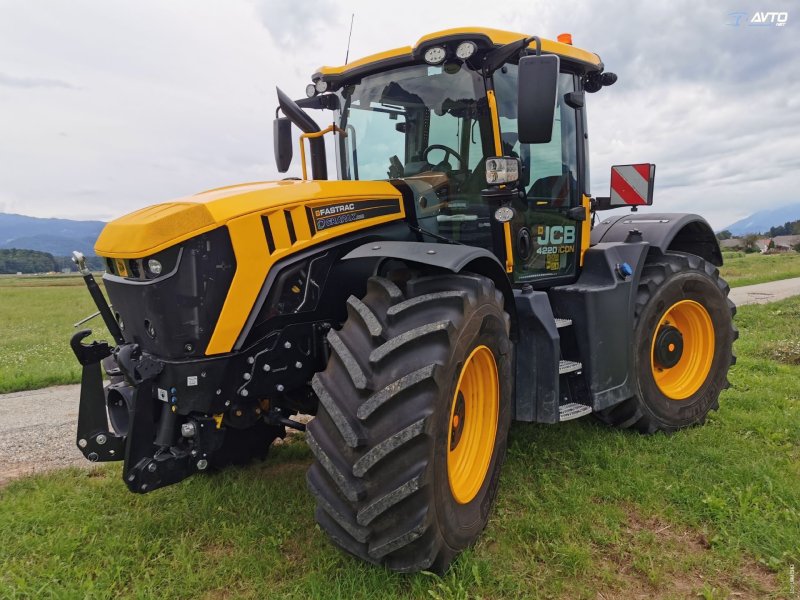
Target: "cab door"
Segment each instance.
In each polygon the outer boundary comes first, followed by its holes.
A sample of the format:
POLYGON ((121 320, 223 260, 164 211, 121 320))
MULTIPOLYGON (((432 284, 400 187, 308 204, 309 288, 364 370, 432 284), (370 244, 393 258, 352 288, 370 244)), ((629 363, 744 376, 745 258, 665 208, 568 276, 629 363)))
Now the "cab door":
POLYGON ((517 66, 509 64, 493 76, 498 98, 498 110, 504 154, 519 157, 522 164, 520 188, 524 191, 512 203, 515 213, 512 223, 513 275, 514 282, 548 285, 576 278, 581 245, 581 223, 568 216, 568 210, 581 204, 581 187, 578 154, 578 111, 565 103, 565 95, 576 90, 576 75, 564 72, 559 75, 558 93, 551 142, 542 144, 520 144, 518 140, 516 110, 517 66))

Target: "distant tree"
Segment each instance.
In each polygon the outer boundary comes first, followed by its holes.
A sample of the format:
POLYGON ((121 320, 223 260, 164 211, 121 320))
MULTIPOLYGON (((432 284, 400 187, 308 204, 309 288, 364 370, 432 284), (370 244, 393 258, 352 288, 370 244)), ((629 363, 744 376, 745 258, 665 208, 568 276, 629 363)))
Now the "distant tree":
POLYGON ((793 246, 793 248, 796 252, 800 252, 800 241, 793 246))
POLYGON ((745 252, 750 253, 758 251, 756 243, 759 238, 759 236, 755 234, 747 234, 742 239, 742 245, 745 252))
POLYGON ((23 249, 0 249, 0 274, 14 274, 19 272, 26 273, 40 273, 56 271, 58 269, 58 265, 52 254, 43 252, 23 249))
POLYGON ((733 234, 728 230, 724 230, 722 231, 717 233, 716 236, 718 240, 727 240, 732 238, 733 234))
POLYGON ((774 249, 776 245, 774 239, 770 239, 770 240, 767 247, 769 248, 767 249, 774 249))

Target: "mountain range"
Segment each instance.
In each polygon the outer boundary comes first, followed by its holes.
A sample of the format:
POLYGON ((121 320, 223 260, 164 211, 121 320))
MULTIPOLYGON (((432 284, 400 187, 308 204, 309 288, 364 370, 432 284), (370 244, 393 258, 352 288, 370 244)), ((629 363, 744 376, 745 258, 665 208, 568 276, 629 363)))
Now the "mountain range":
POLYGON ((101 221, 83 221, 49 218, 38 218, 15 214, 0 213, 0 249, 8 249, 12 248, 34 250, 51 253, 55 256, 70 256, 73 250, 77 250, 89 256, 94 254, 94 244, 105 223, 101 221))
POLYGON ((800 219, 800 201, 793 204, 781 207, 766 209, 758 211, 728 226, 720 229, 729 231, 736 237, 752 233, 761 233, 768 232, 771 227, 782 225, 787 222, 800 219))

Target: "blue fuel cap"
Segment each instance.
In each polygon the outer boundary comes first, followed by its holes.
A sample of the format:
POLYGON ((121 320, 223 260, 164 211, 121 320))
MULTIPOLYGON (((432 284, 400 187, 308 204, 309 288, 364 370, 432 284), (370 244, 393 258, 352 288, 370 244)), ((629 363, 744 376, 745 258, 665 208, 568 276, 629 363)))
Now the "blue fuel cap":
POLYGON ((617 265, 617 272, 623 279, 627 279, 629 277, 633 275, 633 269, 631 265, 626 262, 617 265))

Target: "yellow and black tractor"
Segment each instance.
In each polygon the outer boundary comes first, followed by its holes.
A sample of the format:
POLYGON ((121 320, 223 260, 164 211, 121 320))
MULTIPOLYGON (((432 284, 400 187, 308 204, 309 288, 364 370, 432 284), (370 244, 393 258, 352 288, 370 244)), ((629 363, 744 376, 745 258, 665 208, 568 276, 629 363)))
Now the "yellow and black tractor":
POLYGON ((124 460, 123 479, 132 492, 149 492, 202 471, 261 457, 286 428, 306 429, 293 415, 312 414, 305 436, 315 458, 306 476, 320 526, 337 546, 356 556, 396 571, 444 570, 484 529, 495 498, 511 420, 553 424, 591 414, 607 424, 646 433, 670 432, 703 422, 725 387, 736 333, 728 288, 717 272, 723 260, 712 229, 699 215, 636 213, 637 206, 652 204, 654 164, 613 166, 609 197, 591 197, 586 97, 616 82, 596 54, 576 48, 566 33, 555 41, 487 28, 460 28, 428 34, 415 44, 315 72, 301 100, 278 91, 274 141, 279 172, 286 172, 292 161, 293 128, 299 129, 303 177, 225 187, 139 210, 107 224, 96 243, 96 253, 105 258, 108 303, 79 254, 75 258, 114 341, 83 343, 91 331, 76 332, 71 345, 83 368, 77 445, 93 461, 124 460), (326 139, 335 147, 337 180, 328 179, 326 139), (598 211, 625 206, 634 210, 596 222, 598 211), (306 175, 306 141, 312 176, 306 175))

